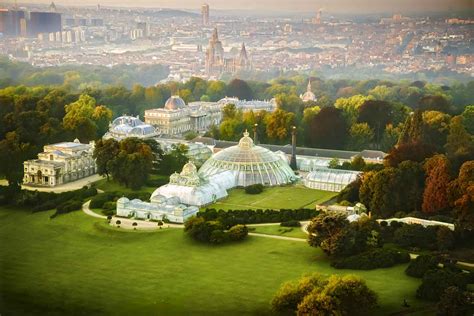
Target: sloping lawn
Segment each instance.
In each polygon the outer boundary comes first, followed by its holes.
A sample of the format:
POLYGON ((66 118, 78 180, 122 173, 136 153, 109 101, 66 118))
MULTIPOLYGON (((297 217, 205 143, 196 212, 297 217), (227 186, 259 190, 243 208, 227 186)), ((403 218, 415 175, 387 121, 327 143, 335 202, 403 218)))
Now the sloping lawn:
POLYGON ((401 311, 403 299, 407 299, 413 308, 423 305, 413 297, 420 280, 404 276, 404 265, 391 268, 365 272, 332 269, 320 250, 309 247, 306 243, 250 236, 245 242, 220 246, 210 246, 199 244, 187 238, 181 229, 165 229, 153 232, 128 231, 108 227, 102 220, 89 217, 80 211, 59 216, 53 220, 48 219, 51 212, 34 213, 2 208, 0 212, 0 311, 1 315, 43 314, 53 315, 76 314, 90 315, 99 314, 128 315, 270 315, 269 302, 282 282, 299 278, 303 273, 318 272, 324 274, 355 273, 365 278, 369 286, 378 293, 380 305, 379 314, 401 311))
POLYGON ((307 234, 300 228, 302 227, 282 227, 279 225, 273 225, 257 226, 247 225, 250 230, 251 228, 251 232, 263 234, 272 235, 291 237, 306 239, 307 238, 307 234))
POLYGON ((254 195, 246 194, 244 189, 238 188, 230 190, 228 197, 206 207, 209 208, 222 209, 227 210, 232 209, 236 210, 241 209, 279 209, 284 208, 289 209, 306 208, 314 208, 316 204, 322 203, 330 199, 336 195, 337 193, 310 189, 300 185, 295 186, 267 187, 262 193, 254 195))

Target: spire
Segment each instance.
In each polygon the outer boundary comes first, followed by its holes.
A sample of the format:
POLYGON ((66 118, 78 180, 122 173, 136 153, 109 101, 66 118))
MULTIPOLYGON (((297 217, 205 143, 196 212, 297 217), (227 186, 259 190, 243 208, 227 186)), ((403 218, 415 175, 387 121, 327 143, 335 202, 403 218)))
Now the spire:
POLYGON ((311 92, 312 88, 311 87, 311 81, 309 78, 307 88, 307 92, 311 92))
POLYGON ((239 57, 240 61, 241 62, 247 60, 248 58, 246 50, 245 45, 243 42, 242 44, 239 57))
POLYGON ((217 28, 215 27, 212 34, 212 38, 211 36, 213 42, 219 41, 218 40, 218 35, 217 28))

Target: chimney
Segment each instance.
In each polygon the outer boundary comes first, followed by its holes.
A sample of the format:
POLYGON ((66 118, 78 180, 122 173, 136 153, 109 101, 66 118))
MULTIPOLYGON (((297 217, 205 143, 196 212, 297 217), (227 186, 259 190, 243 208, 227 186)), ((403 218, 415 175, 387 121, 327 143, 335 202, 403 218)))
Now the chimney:
POLYGON ((292 151, 291 155, 290 166, 293 170, 297 170, 296 155, 296 127, 294 126, 292 126, 292 132, 291 130, 292 136, 292 151))

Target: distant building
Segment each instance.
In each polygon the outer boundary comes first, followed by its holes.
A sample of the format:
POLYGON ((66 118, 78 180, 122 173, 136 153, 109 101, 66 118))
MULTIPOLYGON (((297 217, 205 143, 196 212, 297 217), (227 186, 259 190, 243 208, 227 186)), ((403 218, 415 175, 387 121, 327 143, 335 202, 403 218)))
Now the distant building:
POLYGON ((94 147, 93 143, 87 144, 82 144, 77 139, 73 142, 65 142, 44 146, 44 151, 38 155, 38 159, 30 160, 24 162, 24 174, 23 183, 27 185, 42 186, 52 187, 58 185, 74 181, 92 175, 96 173, 96 165, 92 156, 94 147))
POLYGON ((158 134, 153 126, 143 123, 138 117, 129 116, 125 115, 117 118, 110 124, 108 132, 102 138, 106 139, 112 138, 119 141, 126 138, 131 137, 135 137, 145 139, 154 137, 158 136, 158 134))
POLYGON ((181 135, 189 131, 194 131, 198 132, 205 131, 212 125, 217 125, 221 122, 222 114, 220 108, 217 104, 195 104, 192 106, 186 105, 184 101, 178 96, 171 96, 166 102, 164 108, 159 108, 147 110, 145 112, 145 122, 156 127, 159 133, 170 136, 181 135))
POLYGON ((206 53, 206 58, 205 62, 206 74, 209 76, 218 76, 225 72, 231 72, 233 73, 242 70, 250 70, 251 66, 246 49, 244 42, 242 44, 240 52, 238 56, 233 58, 225 58, 222 43, 219 39, 217 29, 215 28, 209 41, 209 44, 206 53))
POLYGON ((144 37, 149 37, 150 35, 150 24, 146 22, 138 22, 137 25, 137 29, 141 29, 144 37))
POLYGON ((14 37, 21 36, 26 33, 25 27, 26 23, 25 16, 25 11, 9 10, 5 9, 0 11, 0 32, 5 36, 10 37, 14 37))
POLYGON ((202 22, 203 25, 209 25, 209 5, 207 4, 203 4, 201 8, 202 22))
POLYGON ((303 102, 317 101, 317 99, 315 95, 312 91, 311 82, 312 81, 308 80, 307 91, 303 94, 300 95, 301 100, 303 100, 303 102))
POLYGON ((27 24, 27 30, 28 36, 37 37, 39 33, 44 33, 61 32, 62 30, 61 18, 61 14, 52 12, 30 12, 30 18, 27 24))

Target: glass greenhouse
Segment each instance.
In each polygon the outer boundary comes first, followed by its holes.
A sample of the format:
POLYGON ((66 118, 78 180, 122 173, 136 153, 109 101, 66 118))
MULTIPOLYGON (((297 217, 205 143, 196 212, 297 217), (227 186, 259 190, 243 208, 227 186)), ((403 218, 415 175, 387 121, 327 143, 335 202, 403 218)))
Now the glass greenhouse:
POLYGON ((286 184, 295 181, 296 177, 289 165, 287 159, 265 148, 254 145, 253 141, 249 136, 248 132, 245 132, 238 145, 227 148, 215 154, 208 160, 204 164, 199 171, 200 176, 206 178, 226 171, 230 171, 234 174, 236 181, 236 186, 244 187, 250 185, 259 183, 270 186, 286 184))
POLYGON ((325 191, 339 192, 356 179, 360 172, 354 171, 335 169, 326 168, 322 167, 323 168, 317 168, 308 174, 304 180, 304 185, 309 188, 322 190, 325 191))

